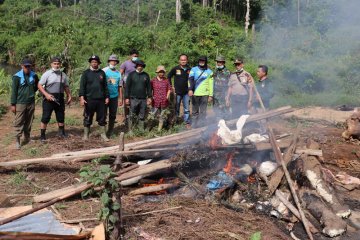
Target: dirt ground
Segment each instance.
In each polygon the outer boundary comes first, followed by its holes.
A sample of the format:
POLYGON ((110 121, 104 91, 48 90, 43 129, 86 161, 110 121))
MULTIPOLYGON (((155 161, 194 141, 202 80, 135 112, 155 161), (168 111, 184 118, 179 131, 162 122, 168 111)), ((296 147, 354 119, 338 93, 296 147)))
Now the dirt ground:
MULTIPOLYGON (((127 215, 181 206, 180 208, 163 212, 125 218, 128 239, 141 239, 134 232, 134 227, 139 227, 150 235, 167 239, 234 239, 230 234, 236 234, 247 240, 254 233, 260 231, 263 239, 291 239, 284 229, 286 223, 280 225, 278 220, 250 211, 237 212, 211 201, 196 199, 188 199, 166 195, 152 200, 124 197, 123 202, 123 209, 127 215)), ((356 142, 348 142, 341 139, 342 123, 351 112, 346 112, 314 107, 299 110, 280 118, 280 116, 272 120, 272 124, 278 133, 293 132, 297 124, 301 124, 301 137, 302 141, 310 138, 320 143, 324 156, 323 166, 328 168, 335 172, 344 171, 355 177, 360 177, 360 144, 356 142)), ((52 154, 115 145, 117 141, 116 135, 107 143, 102 142, 96 130, 92 132, 92 141, 88 142, 82 141, 82 110, 78 107, 73 107, 66 110, 68 124, 67 129, 70 138, 63 140, 56 137, 57 128, 55 124, 50 124, 48 132, 48 141, 45 145, 39 142, 40 129, 40 107, 37 107, 32 133, 33 141, 19 150, 15 150, 13 140, 13 130, 11 126, 13 115, 9 112, 0 119, 0 161, 6 161, 18 159, 44 157, 52 154)), ((79 178, 78 171, 85 163, 72 164, 59 162, 39 165, 33 165, 16 169, 0 169, 0 194, 6 194, 12 197, 12 205, 23 205, 30 204, 34 195, 65 187, 77 182, 79 178)), ((100 208, 99 199, 95 198, 82 199, 78 196, 74 198, 55 204, 55 208, 60 212, 62 219, 95 218, 100 208)), ((342 198, 356 210, 360 212, 360 189, 349 192, 343 192, 342 198)), ((98 224, 98 221, 83 222, 84 228, 91 228, 98 224)), ((128 139, 127 141, 134 141, 138 139, 128 139)), ((117 127, 117 132, 123 127, 117 127)), ((118 121, 121 121, 120 115, 118 121)))

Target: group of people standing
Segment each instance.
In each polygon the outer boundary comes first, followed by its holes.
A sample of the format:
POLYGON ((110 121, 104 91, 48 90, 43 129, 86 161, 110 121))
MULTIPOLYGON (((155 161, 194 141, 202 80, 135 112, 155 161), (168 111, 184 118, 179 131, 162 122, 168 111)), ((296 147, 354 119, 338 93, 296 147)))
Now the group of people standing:
MULTIPOLYGON (((188 56, 184 54, 179 55, 179 64, 172 68, 168 73, 163 65, 157 67, 155 77, 151 79, 148 73, 144 71, 146 65, 139 57, 139 51, 131 50, 129 59, 120 65, 119 71, 117 66, 120 62, 116 55, 111 55, 108 59, 108 64, 106 68, 100 69, 101 60, 95 54, 88 59, 89 67, 81 76, 79 93, 80 105, 84 107, 84 133, 83 140, 88 140, 91 126, 95 115, 101 130, 101 138, 105 141, 109 141, 108 137, 113 133, 118 108, 123 106, 130 133, 136 124, 140 129, 145 129, 145 118, 147 113, 159 119, 158 132, 162 129, 169 113, 170 95, 174 93, 176 118, 182 117, 187 130, 206 125, 207 105, 212 102, 215 119, 222 119, 238 118, 252 109, 262 106, 268 108, 270 100, 273 95, 272 84, 267 78, 268 67, 264 65, 259 65, 257 73, 259 81, 255 84, 251 74, 244 70, 244 61, 238 58, 234 60, 235 72, 231 72, 225 67, 226 62, 224 56, 219 56, 215 59, 216 67, 214 71, 210 69, 207 56, 198 57, 197 66, 191 68, 188 64, 188 56), (181 103, 183 107, 183 116, 180 116, 181 103), (190 117, 190 101, 192 105, 192 111, 190 117), (151 105, 150 111, 146 110, 151 105)), ((46 142, 46 128, 54 110, 58 127, 58 137, 67 137, 64 126, 65 118, 65 105, 71 103, 72 97, 69 86, 69 80, 66 74, 60 70, 61 66, 61 58, 55 57, 50 60, 50 68, 39 78, 32 69, 32 62, 26 58, 21 65, 22 69, 12 77, 11 109, 15 116, 16 148, 20 149, 20 147, 30 141, 31 126, 34 117, 35 103, 35 94, 38 89, 43 97, 42 106, 41 131, 40 140, 46 142), (24 140, 20 142, 22 134, 24 134, 24 140)))

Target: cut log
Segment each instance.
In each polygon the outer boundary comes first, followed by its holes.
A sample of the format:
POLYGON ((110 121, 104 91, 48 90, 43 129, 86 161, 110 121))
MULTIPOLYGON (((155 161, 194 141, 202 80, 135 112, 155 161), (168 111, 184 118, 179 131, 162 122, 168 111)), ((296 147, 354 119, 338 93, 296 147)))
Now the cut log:
POLYGON ((302 199, 306 206, 306 207, 315 218, 322 224, 324 228, 323 228, 322 232, 328 236, 333 237, 343 234, 346 230, 346 226, 347 226, 346 222, 342 220, 339 216, 335 215, 318 197, 310 192, 306 191, 302 191, 302 199))
POLYGON ((33 198, 33 202, 38 203, 48 202, 49 201, 55 198, 57 198, 70 193, 72 192, 76 192, 80 191, 80 192, 88 188, 91 184, 85 183, 81 183, 79 184, 73 185, 60 189, 55 190, 47 193, 36 196, 33 198))
MULTIPOLYGON (((36 203, 40 203, 47 202, 55 198, 60 197, 64 195, 68 194, 72 192, 76 192, 80 191, 82 189, 86 190, 89 185, 88 183, 81 183, 73 185, 63 188, 59 189, 43 194, 36 196, 33 198, 33 202, 36 203)), ((140 166, 136 164, 136 165, 131 166, 122 170, 116 173, 120 176, 120 175, 130 171, 138 168, 140 166)))
POLYGON ((132 171, 125 173, 120 176, 115 178, 116 180, 121 181, 122 181, 139 176, 144 175, 154 174, 160 171, 168 169, 172 167, 170 160, 164 160, 145 165, 143 165, 136 169, 132 171))
MULTIPOLYGON (((129 150, 142 145, 153 146, 160 146, 156 144, 158 144, 166 142, 167 144, 172 143, 172 140, 179 140, 180 138, 188 140, 192 136, 200 136, 201 132, 207 129, 207 127, 201 127, 203 128, 198 128, 174 134, 156 138, 149 139, 141 141, 125 144, 125 150, 129 150)), ((291 112, 295 110, 289 106, 283 107, 267 111, 268 112, 251 115, 247 120, 247 123, 277 116, 291 112)), ((64 153, 51 155, 54 157, 75 156, 80 156, 85 154, 113 152, 118 150, 118 146, 113 146, 111 147, 101 148, 86 150, 64 153)), ((235 120, 231 120, 226 124, 235 124, 238 119, 233 119, 235 120)))
POLYGON ((349 207, 341 202, 339 198, 337 197, 335 193, 322 178, 321 164, 319 162, 316 157, 312 156, 308 156, 304 158, 304 168, 305 174, 307 178, 310 182, 312 186, 324 201, 330 206, 337 216, 341 217, 346 218, 352 213, 349 207))
POLYGON ((174 188, 178 186, 178 184, 157 184, 159 185, 149 186, 145 187, 134 190, 129 192, 130 197, 131 196, 144 194, 157 192, 169 189, 174 188))
POLYGON ((323 154, 322 150, 308 149, 296 149, 295 153, 298 154, 304 154, 314 156, 322 157, 323 155, 323 154))

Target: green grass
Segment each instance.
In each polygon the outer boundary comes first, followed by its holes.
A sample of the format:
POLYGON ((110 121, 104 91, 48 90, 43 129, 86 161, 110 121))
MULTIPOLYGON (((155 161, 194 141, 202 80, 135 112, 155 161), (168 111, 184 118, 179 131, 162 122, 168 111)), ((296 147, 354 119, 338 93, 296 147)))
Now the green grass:
POLYGON ((24 184, 25 182, 26 184, 26 174, 18 170, 16 170, 16 172, 11 176, 10 180, 10 184, 14 186, 20 186, 24 184))

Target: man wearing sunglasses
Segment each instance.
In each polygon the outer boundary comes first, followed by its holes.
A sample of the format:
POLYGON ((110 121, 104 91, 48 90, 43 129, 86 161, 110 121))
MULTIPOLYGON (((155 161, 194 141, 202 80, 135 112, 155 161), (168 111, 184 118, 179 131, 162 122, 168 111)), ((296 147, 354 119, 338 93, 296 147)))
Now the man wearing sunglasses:
POLYGON ((11 105, 11 111, 15 114, 15 118, 14 125, 16 136, 16 149, 21 149, 21 144, 20 140, 23 133, 24 135, 24 141, 21 143, 24 145, 30 141, 30 135, 32 123, 34 118, 35 104, 35 93, 37 90, 37 85, 39 80, 37 75, 31 69, 33 63, 28 59, 24 59, 21 64, 21 70, 15 74, 12 78, 11 105))

